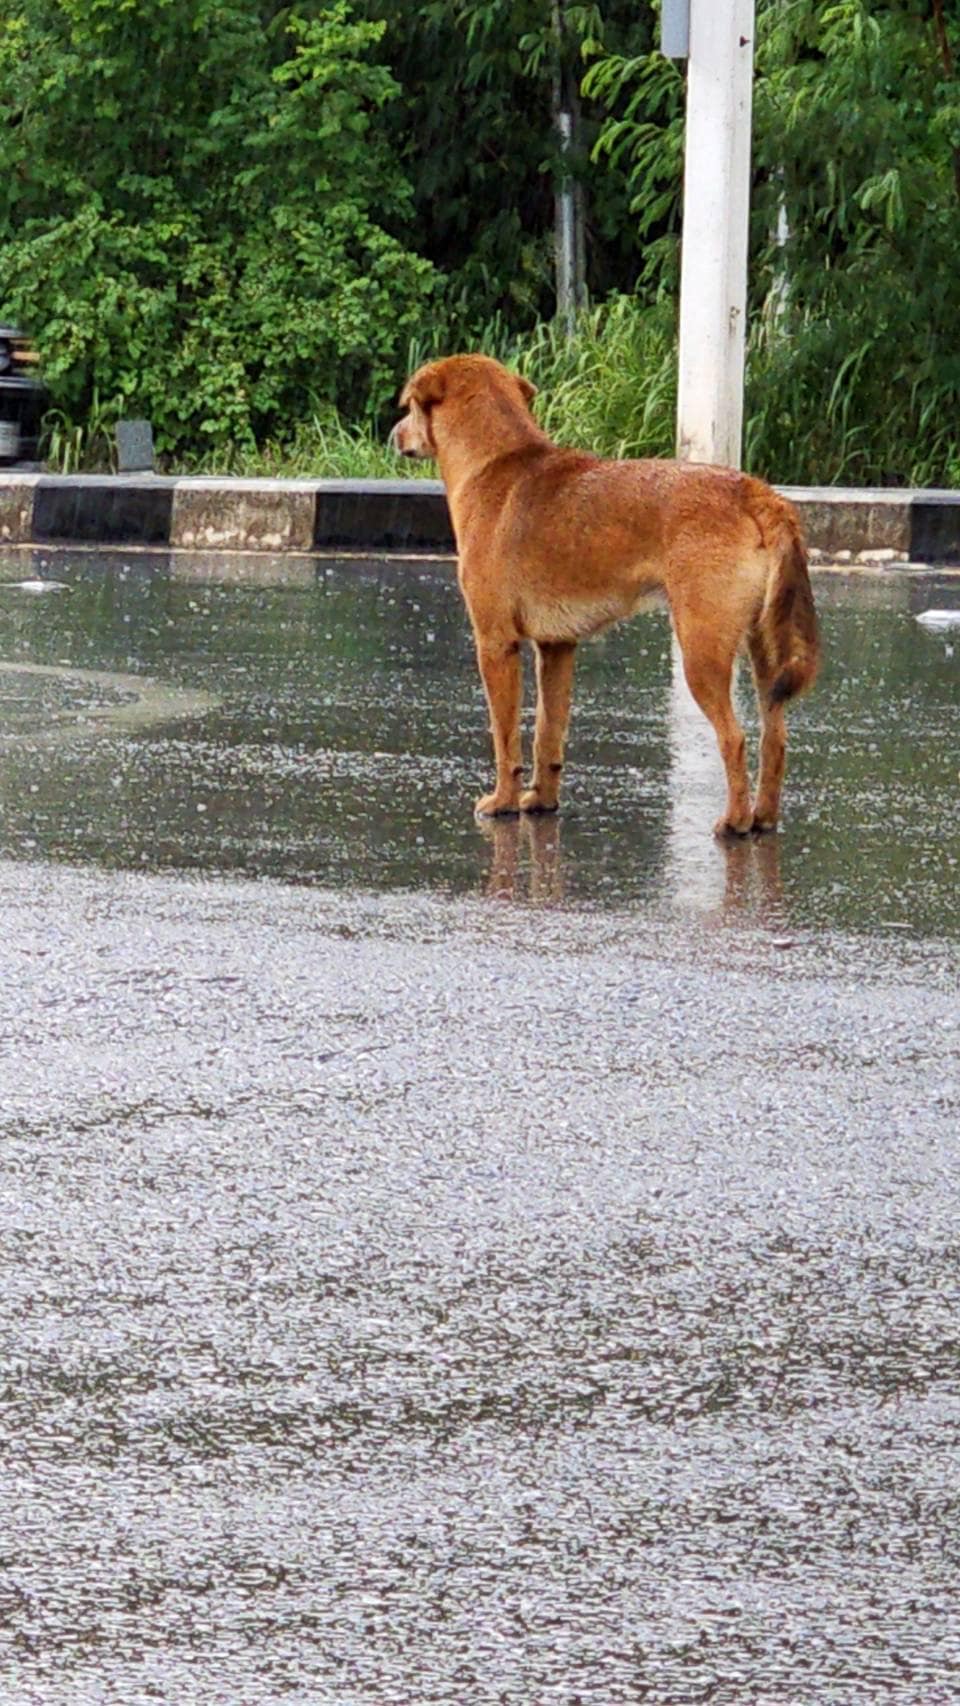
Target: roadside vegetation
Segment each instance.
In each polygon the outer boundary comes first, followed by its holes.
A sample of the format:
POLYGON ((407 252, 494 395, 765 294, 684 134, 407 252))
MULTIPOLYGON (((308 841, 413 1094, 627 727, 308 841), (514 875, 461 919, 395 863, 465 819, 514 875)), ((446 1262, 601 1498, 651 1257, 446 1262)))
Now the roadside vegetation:
MULTIPOLYGON (((0 42, 0 305, 33 333, 52 395, 45 450, 54 467, 108 466, 116 419, 149 416, 164 466, 181 471, 371 476, 426 471, 398 464, 384 445, 403 375, 429 355, 477 347, 515 364, 539 386, 538 412, 555 438, 618 456, 672 452, 684 73, 654 52, 657 6, 624 0, 593 5, 532 0, 296 0, 114 0, 9 0, 0 42), (572 336, 555 316, 554 219, 556 186, 571 176, 586 219, 585 260, 572 336), (562 91, 573 118, 573 149, 561 158, 555 118, 562 91)), ((947 0, 758 0, 746 453, 748 466, 780 482, 960 485, 960 73, 960 18, 947 0)))

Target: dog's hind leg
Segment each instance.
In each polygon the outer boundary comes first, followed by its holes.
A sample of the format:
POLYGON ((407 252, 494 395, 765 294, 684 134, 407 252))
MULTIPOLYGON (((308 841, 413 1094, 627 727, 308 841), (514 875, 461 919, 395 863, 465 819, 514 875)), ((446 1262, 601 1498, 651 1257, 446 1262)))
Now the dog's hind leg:
POLYGON ((576 648, 575 642, 542 642, 536 644, 537 706, 534 746, 534 768, 531 788, 520 797, 520 810, 527 812, 551 812, 557 809, 563 764, 564 746, 569 718, 576 648))
POLYGON ((760 766, 753 812, 753 830, 764 832, 774 829, 777 823, 785 765, 786 727, 783 704, 778 702, 771 703, 771 690, 777 673, 776 666, 772 667, 761 635, 754 631, 749 635, 748 644, 756 687, 761 723, 760 766))
POLYGON ((519 641, 499 643, 477 636, 477 655, 480 672, 488 702, 496 768, 495 790, 476 801, 475 811, 478 816, 496 816, 516 813, 519 809, 522 768, 520 721, 522 673, 519 641))
POLYGON ((727 801, 725 813, 713 827, 716 835, 745 834, 752 828, 753 818, 746 762, 744 734, 734 714, 730 692, 733 667, 737 647, 726 638, 722 622, 714 624, 705 622, 702 613, 695 619, 674 605, 673 612, 674 625, 683 658, 686 679, 695 700, 713 726, 726 773, 727 801))

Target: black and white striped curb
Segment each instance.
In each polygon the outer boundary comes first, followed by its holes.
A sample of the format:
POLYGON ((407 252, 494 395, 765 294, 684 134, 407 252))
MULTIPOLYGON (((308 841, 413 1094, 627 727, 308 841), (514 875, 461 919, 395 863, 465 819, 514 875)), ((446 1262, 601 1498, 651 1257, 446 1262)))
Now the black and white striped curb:
MULTIPOLYGON (((167 548, 200 551, 314 552, 343 551, 451 555, 454 545, 442 483, 435 480, 292 480, 168 477, 149 475, 51 475, 0 470, 0 543, 31 545, 90 545, 167 548)), ((960 564, 960 491, 815 488, 780 488, 798 506, 814 560, 960 564)))

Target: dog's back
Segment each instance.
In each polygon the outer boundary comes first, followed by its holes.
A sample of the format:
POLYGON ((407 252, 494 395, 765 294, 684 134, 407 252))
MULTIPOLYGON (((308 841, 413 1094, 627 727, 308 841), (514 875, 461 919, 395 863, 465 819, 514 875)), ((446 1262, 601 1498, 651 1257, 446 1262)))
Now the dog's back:
MULTIPOLYGON (((547 445, 536 445, 487 464, 463 494, 464 505, 488 533, 483 549, 484 562, 495 560, 504 595, 514 600, 524 637, 534 640, 581 639, 631 615, 654 595, 698 605, 699 619, 725 629, 735 650, 756 625, 781 673, 777 693, 782 700, 810 685, 815 674, 818 648, 816 620, 802 536, 794 507, 764 482, 733 470, 664 460, 611 461, 547 445)), ((467 522, 463 549, 470 558, 473 529, 467 522)))

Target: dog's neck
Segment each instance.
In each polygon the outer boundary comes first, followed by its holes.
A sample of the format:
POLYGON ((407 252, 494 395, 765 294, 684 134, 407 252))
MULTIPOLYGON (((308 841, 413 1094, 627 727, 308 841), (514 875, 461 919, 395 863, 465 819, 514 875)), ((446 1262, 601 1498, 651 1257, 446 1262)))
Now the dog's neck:
POLYGON ((438 411, 434 431, 439 469, 452 507, 468 481, 473 479, 485 467, 505 456, 528 447, 549 447, 551 442, 523 405, 503 397, 480 394, 472 398, 465 398, 452 421, 443 421, 444 411, 438 411))

